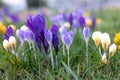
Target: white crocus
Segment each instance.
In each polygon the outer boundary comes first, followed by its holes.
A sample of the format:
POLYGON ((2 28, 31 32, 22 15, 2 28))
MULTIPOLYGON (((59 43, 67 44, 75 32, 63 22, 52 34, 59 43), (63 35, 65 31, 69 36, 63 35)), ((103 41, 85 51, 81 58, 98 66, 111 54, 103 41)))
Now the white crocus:
POLYGON ((102 62, 105 64, 107 64, 107 58, 105 52, 102 57, 102 62))
POLYGON ((70 28, 70 23, 66 22, 65 24, 64 22, 64 25, 68 31, 70 28))
POLYGON ((96 47, 98 47, 100 43, 101 33, 100 31, 95 31, 94 33, 93 31, 92 38, 94 40, 96 47))
POLYGON ((5 49, 5 50, 9 51, 9 47, 10 47, 8 40, 5 39, 3 42, 3 46, 5 49))
POLYGON ((110 57, 113 57, 116 51, 117 47, 115 44, 112 44, 109 48, 109 53, 110 57))
POLYGON ((108 49, 111 42, 110 37, 108 33, 105 33, 101 34, 101 40, 100 38, 102 45, 102 46, 105 52, 106 50, 107 52, 107 48, 108 49))
POLYGON ((9 44, 11 48, 15 50, 16 48, 16 40, 14 36, 11 36, 9 39, 9 44))

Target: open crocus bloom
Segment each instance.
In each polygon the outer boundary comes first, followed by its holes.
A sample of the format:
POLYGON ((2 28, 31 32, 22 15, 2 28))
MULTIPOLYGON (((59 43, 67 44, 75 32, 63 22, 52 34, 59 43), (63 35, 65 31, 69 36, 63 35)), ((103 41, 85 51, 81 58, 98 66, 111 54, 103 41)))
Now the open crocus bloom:
POLYGON ((117 47, 115 44, 112 44, 109 48, 109 53, 110 57, 113 57, 116 51, 117 47))
POLYGON ((108 51, 107 50, 111 42, 110 38, 108 33, 104 33, 102 34, 101 35, 101 40, 100 38, 102 45, 102 46, 104 50, 104 51, 108 51))
POLYGON ((98 47, 100 43, 101 33, 100 31, 95 31, 94 33, 93 31, 92 38, 94 40, 96 47, 98 47))

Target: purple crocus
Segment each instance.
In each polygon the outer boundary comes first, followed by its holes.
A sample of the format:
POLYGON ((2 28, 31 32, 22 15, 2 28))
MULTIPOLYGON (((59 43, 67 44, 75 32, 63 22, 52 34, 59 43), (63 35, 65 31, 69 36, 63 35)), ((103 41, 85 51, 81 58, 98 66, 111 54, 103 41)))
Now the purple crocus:
POLYGON ((35 14, 37 15, 29 16, 28 16, 26 24, 31 31, 35 34, 35 38, 37 45, 41 51, 41 43, 42 43, 46 53, 47 55, 48 51, 49 45, 46 39, 45 40, 45 36, 44 33, 46 24, 45 23, 45 19, 39 14, 35 14))
POLYGON ((88 41, 90 36, 90 28, 88 27, 84 27, 83 32, 83 34, 85 41, 88 41))
POLYGON ((71 13, 68 18, 68 21, 72 27, 73 21, 73 17, 72 13, 71 13))
POLYGON ((85 19, 82 15, 79 19, 79 24, 82 29, 85 27, 85 19))
POLYGON ((96 18, 92 18, 92 27, 94 28, 96 24, 96 18))
POLYGON ((57 55, 58 53, 58 47, 59 43, 58 30, 58 26, 54 25, 52 25, 50 29, 50 30, 52 33, 52 43, 54 47, 54 49, 57 55))
POLYGON ((60 13, 56 15, 51 18, 51 20, 53 24, 57 24, 62 25, 66 19, 66 17, 64 13, 60 13))
POLYGON ((10 26, 8 26, 6 32, 4 36, 5 37, 3 38, 8 40, 10 36, 13 36, 14 35, 13 30, 10 26))
POLYGON ((27 26, 23 25, 20 30, 17 30, 16 32, 19 40, 21 44, 22 43, 25 41, 31 42, 31 43, 35 41, 35 37, 34 34, 27 26))
POLYGON ((44 34, 45 32, 45 38, 49 44, 50 46, 52 42, 52 32, 49 30, 45 30, 44 34))
POLYGON ((72 44, 72 40, 73 40, 70 34, 68 33, 67 33, 63 35, 63 41, 65 45, 70 46, 72 44))
POLYGON ((12 13, 8 15, 10 18, 12 22, 16 23, 20 21, 19 18, 18 14, 16 13, 14 14, 12 13))

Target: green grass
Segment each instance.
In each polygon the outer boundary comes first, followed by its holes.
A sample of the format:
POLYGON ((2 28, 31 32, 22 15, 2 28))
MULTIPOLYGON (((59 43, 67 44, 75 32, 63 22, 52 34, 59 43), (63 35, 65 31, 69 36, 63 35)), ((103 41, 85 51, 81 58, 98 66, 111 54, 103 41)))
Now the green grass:
MULTIPOLYGON (((62 47, 60 42, 59 51, 60 58, 57 59, 58 63, 59 64, 55 66, 57 67, 53 70, 51 66, 50 59, 47 57, 40 57, 42 56, 40 55, 45 53, 43 52, 40 53, 36 46, 35 49, 29 49, 29 47, 27 43, 24 44, 23 47, 20 47, 19 50, 17 48, 16 52, 19 56, 18 60, 14 55, 12 55, 5 51, 2 45, 2 40, 0 40, 1 41, 0 50, 0 80, 4 80, 8 78, 8 80, 74 80, 74 77, 68 72, 67 72, 65 67, 62 63, 61 60, 65 62, 67 65, 67 55, 65 56, 62 55, 62 47), (35 53, 36 53, 36 60, 35 57, 35 53), (24 56, 21 55, 24 53, 24 56)), ((78 30, 73 41, 73 42, 70 48, 70 67, 73 72, 77 75, 80 80, 115 80, 113 79, 118 80, 120 79, 120 55, 118 50, 113 58, 112 58, 110 63, 109 66, 107 66, 101 62, 101 61, 98 50, 95 46, 94 42, 93 41, 90 36, 89 45, 89 50, 88 48, 89 54, 89 67, 86 67, 85 52, 86 54, 85 46, 85 42, 82 35, 78 30)), ((113 39, 116 33, 120 31, 119 26, 120 28, 120 15, 119 17, 120 11, 118 10, 102 10, 96 12, 96 16, 102 18, 102 22, 103 21, 101 25, 98 26, 100 27, 99 29, 97 25, 93 30, 92 28, 91 33, 96 30, 100 30, 102 32, 107 32, 111 35, 110 36, 113 44, 113 39)), ((54 57, 56 60, 55 54, 54 52, 54 57)), ((51 24, 47 24, 48 27, 51 24)))

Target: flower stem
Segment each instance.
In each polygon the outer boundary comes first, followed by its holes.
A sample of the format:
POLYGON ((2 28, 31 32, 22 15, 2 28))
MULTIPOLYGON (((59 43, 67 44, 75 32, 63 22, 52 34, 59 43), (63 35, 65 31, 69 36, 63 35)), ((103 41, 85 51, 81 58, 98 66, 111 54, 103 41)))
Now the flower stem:
POLYGON ((65 57, 65 45, 63 43, 63 54, 65 57))
POLYGON ((87 68, 89 64, 88 63, 88 41, 86 41, 86 58, 87 68))
POLYGON ((52 69, 54 69, 54 61, 53 57, 52 48, 50 44, 50 53, 51 57, 52 69))
POLYGON ((68 58, 68 68, 70 64, 69 53, 69 46, 66 46, 67 50, 68 58))
POLYGON ((101 50, 99 46, 99 51, 100 57, 102 57, 101 50))

